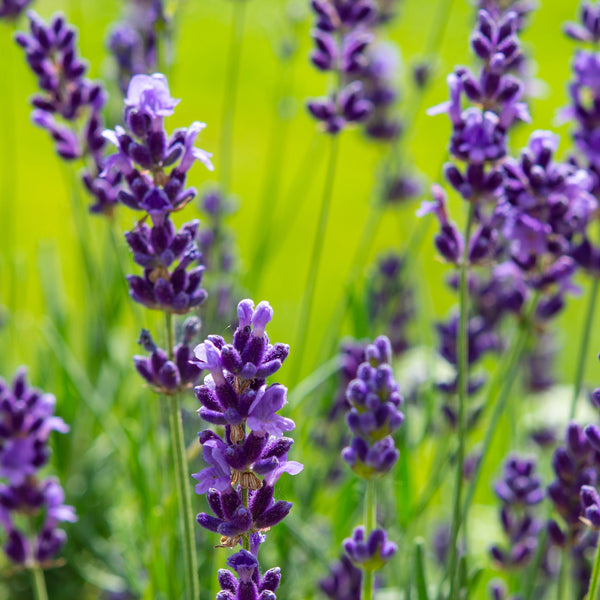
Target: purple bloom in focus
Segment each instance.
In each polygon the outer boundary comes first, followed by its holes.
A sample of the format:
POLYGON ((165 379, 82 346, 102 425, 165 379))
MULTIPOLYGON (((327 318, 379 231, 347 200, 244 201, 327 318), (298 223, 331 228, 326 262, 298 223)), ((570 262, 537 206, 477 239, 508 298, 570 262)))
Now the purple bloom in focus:
POLYGON ((581 487, 580 494, 581 500, 584 510, 584 522, 591 528, 595 530, 600 530, 600 497, 594 487, 586 485, 581 487))
POLYGON ((216 596, 217 600, 276 600, 275 592, 279 585, 281 577, 280 569, 278 567, 268 570, 261 578, 258 560, 254 554, 245 550, 241 550, 228 558, 227 563, 237 574, 237 579, 230 570, 224 569, 219 570, 218 578, 221 590, 216 596))

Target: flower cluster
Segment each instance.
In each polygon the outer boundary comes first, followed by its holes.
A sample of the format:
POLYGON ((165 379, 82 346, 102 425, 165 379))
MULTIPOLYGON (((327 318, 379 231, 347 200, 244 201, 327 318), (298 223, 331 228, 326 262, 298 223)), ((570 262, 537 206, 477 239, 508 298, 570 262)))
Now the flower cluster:
POLYGON ((374 38, 368 29, 375 19, 376 7, 370 0, 360 0, 349 2, 345 0, 313 0, 312 7, 317 17, 316 29, 312 32, 316 47, 312 55, 312 63, 322 71, 334 71, 338 76, 337 88, 327 97, 309 102, 308 107, 313 116, 320 122, 328 133, 337 134, 349 123, 361 122, 367 119, 373 108, 371 103, 365 99, 365 91, 358 76, 367 63, 366 51, 374 38))
POLYGON ((355 565, 359 565, 362 570, 372 571, 380 569, 386 563, 394 556, 397 550, 397 545, 393 542, 388 541, 386 531, 382 529, 375 529, 366 535, 365 528, 361 526, 354 529, 352 537, 346 538, 343 542, 343 547, 347 555, 355 565))
POLYGON ((302 470, 302 464, 286 460, 293 441, 282 434, 295 428, 294 421, 276 414, 286 403, 287 389, 279 384, 266 385, 266 378, 278 371, 289 352, 289 347, 281 343, 271 345, 264 329, 272 318, 273 312, 268 303, 263 301, 255 307, 251 300, 242 300, 238 306, 238 325, 231 344, 226 344, 224 339, 218 336, 211 336, 195 348, 195 365, 210 372, 203 384, 195 389, 196 395, 201 404, 199 414, 207 423, 225 426, 224 439, 209 429, 199 434, 205 460, 210 466, 193 476, 197 480, 196 493, 206 494, 209 505, 214 514, 200 513, 197 518, 200 525, 221 535, 221 545, 233 547, 242 539, 248 540, 251 534, 265 531, 279 522, 288 514, 292 503, 274 500, 274 485, 284 472, 296 474, 302 470))
POLYGON ((144 211, 151 221, 151 225, 141 220, 132 232, 125 234, 136 263, 144 268, 144 277, 130 276, 128 280, 132 299, 150 308, 182 314, 199 305, 206 297, 205 291, 200 288, 203 266, 198 265, 201 256, 197 246, 198 222, 194 221, 184 224, 177 233, 171 219, 171 213, 180 210, 195 197, 195 188, 186 188, 187 173, 197 159, 212 170, 209 153, 194 147, 195 139, 205 125, 196 121, 188 128, 178 129, 169 137, 165 131, 164 118, 173 114, 178 100, 171 98, 166 79, 161 73, 153 75, 137 75, 131 80, 125 104, 124 119, 126 126, 103 132, 104 136, 118 148, 117 153, 106 158, 100 179, 116 179, 123 182, 116 199, 134 210, 144 211))
POLYGON ((387 473, 395 463, 399 455, 391 435, 401 424, 404 418, 398 408, 402 401, 398 385, 394 378, 391 366, 391 342, 384 336, 379 336, 365 351, 366 361, 359 366, 356 378, 349 383, 347 390, 347 398, 352 407, 347 415, 347 422, 354 436, 350 446, 343 450, 342 457, 359 476, 365 479, 371 479, 387 473))
POLYGON ((32 98, 33 111, 32 119, 35 124, 47 130, 54 140, 57 153, 65 160, 87 159, 88 165, 83 174, 84 183, 96 201, 90 211, 112 215, 116 201, 116 194, 113 189, 114 179, 94 186, 94 181, 102 167, 105 140, 102 135, 104 124, 102 113, 106 100, 106 94, 101 84, 93 82, 86 77, 87 67, 77 54, 75 29, 67 24, 62 16, 56 16, 47 24, 33 12, 29 12, 30 34, 18 33, 15 39, 25 51, 28 64, 37 78, 41 92, 32 98))
POLYGON ((39 479, 38 472, 47 462, 49 457, 48 438, 52 431, 66 433, 69 429, 62 419, 54 415, 56 399, 50 394, 45 394, 27 385, 25 371, 20 369, 10 385, 0 378, 0 476, 7 481, 0 484, 0 523, 6 532, 7 540, 4 549, 10 560, 17 564, 28 566, 50 563, 60 551, 66 540, 65 532, 57 527, 63 521, 75 522, 76 518, 73 508, 64 504, 64 493, 58 481, 51 477, 39 479), (31 521, 41 518, 41 526, 32 538, 28 532, 21 530, 17 524, 16 516, 25 517, 31 521))
POLYGON ((501 524, 508 544, 508 548, 502 548, 497 545, 491 546, 490 553, 494 560, 504 569, 521 568, 530 563, 538 544, 538 536, 543 523, 533 515, 531 508, 543 501, 544 495, 539 476, 535 473, 536 465, 535 460, 514 456, 509 458, 505 464, 503 477, 495 483, 495 491, 502 504, 500 515, 501 524))
POLYGON ((159 31, 166 28, 168 24, 162 0, 129 0, 126 5, 124 19, 112 28, 108 42, 108 47, 114 58, 117 68, 117 77, 120 89, 125 95, 130 80, 134 75, 151 73, 155 71, 158 65, 158 47, 160 35, 159 31))
POLYGON ((200 330, 200 320, 196 317, 189 317, 183 325, 182 338, 180 343, 175 346, 173 360, 170 360, 167 353, 156 345, 149 331, 143 329, 138 342, 151 356, 145 356, 137 355, 133 357, 137 371, 156 392, 167 395, 175 394, 191 387, 198 379, 201 373, 201 369, 191 361, 192 355, 191 343, 200 330))
POLYGON ((224 569, 219 569, 218 580, 222 590, 216 595, 217 600, 275 600, 275 594, 280 582, 281 576, 279 567, 268 570, 261 578, 258 561, 254 553, 243 549, 228 558, 227 563, 237 574, 237 579, 230 570, 224 569))

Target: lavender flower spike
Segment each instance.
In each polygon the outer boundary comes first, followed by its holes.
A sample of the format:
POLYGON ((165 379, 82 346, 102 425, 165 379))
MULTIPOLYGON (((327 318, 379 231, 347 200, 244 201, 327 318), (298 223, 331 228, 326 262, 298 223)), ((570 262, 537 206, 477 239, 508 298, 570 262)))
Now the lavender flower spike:
POLYGON ((227 559, 227 564, 237 572, 237 579, 230 570, 223 569, 219 570, 218 579, 222 589, 216 596, 217 600, 276 600, 275 592, 280 584, 281 575, 278 567, 268 570, 261 578, 257 557, 252 553, 243 549, 227 559))
POLYGON ((0 19, 12 20, 16 20, 18 18, 31 2, 33 0, 0 0, 0 19))
POLYGON ((65 532, 57 526, 64 521, 73 522, 77 520, 73 507, 64 504, 64 492, 55 478, 37 479, 38 470, 47 462, 49 455, 48 438, 51 431, 67 432, 68 428, 62 419, 54 416, 55 399, 52 395, 43 393, 28 386, 25 377, 25 370, 20 369, 10 386, 0 379, 0 477, 7 479, 6 483, 0 483, 0 524, 7 533, 7 541, 3 549, 13 563, 27 567, 49 564, 60 551, 66 540, 65 532), (27 533, 20 528, 24 518, 41 523, 39 529, 32 534, 27 533))

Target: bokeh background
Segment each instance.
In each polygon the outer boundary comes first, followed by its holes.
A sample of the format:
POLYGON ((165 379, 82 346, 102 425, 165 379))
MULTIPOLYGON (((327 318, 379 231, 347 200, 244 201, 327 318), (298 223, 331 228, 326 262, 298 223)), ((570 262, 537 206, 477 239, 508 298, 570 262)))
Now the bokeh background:
MULTIPOLYGON (((81 520, 68 528, 66 564, 48 573, 51 597, 87 599, 125 590, 144 598, 179 598, 181 594, 175 498, 159 397, 141 386, 131 362, 140 326, 161 334, 159 317, 130 303, 113 248, 116 239, 123 269, 132 272, 121 233, 132 226, 136 216, 120 210, 112 234, 104 220, 87 214, 75 167, 60 162, 46 133, 30 124, 28 101, 36 86, 9 26, 0 27, 0 306, 0 373, 9 378, 18 365, 28 364, 32 383, 58 396, 58 412, 72 427, 71 433, 56 440, 51 468, 64 480, 68 500, 76 505, 81 520)), ((305 108, 306 99, 325 93, 328 80, 309 63, 311 14, 305 1, 247 0, 237 105, 233 125, 232 184, 237 210, 228 220, 239 247, 240 284, 249 298, 270 300, 276 315, 268 330, 272 340, 294 343, 324 182, 329 138, 319 133, 305 108), (281 48, 292 43, 293 56, 282 62, 281 48), (258 252, 267 231, 271 243, 258 252)), ((322 339, 337 311, 381 175, 382 146, 355 130, 342 135, 333 197, 311 319, 301 325, 307 329, 299 392, 291 391, 289 412, 297 422, 295 458, 306 463, 305 471, 293 480, 282 480, 282 497, 296 502, 290 518, 271 533, 260 555, 264 569, 279 563, 284 574, 280 596, 291 600, 318 597, 317 580, 326 573, 327 562, 338 555, 340 542, 360 519, 362 487, 344 468, 334 447, 340 431, 322 424, 335 382, 326 380, 332 366, 317 371, 336 341, 322 339)), ((402 54, 398 77, 402 92, 398 108, 412 116, 406 124, 405 169, 419 173, 424 183, 424 199, 431 182, 440 180, 450 129, 446 117, 427 117, 424 109, 447 99, 446 75, 454 65, 471 62, 468 40, 476 8, 465 0, 405 0, 387 32, 402 54), (421 97, 411 80, 412 67, 425 61, 432 66, 432 81, 421 97)), ((226 64, 235 2, 227 0, 182 1, 178 9, 169 79, 172 95, 182 101, 167 126, 174 128, 198 120, 208 123, 198 145, 214 153, 215 179, 223 157, 219 155, 224 104, 226 64)), ((416 229, 424 233, 410 267, 420 316, 410 335, 418 349, 397 366, 401 385, 424 370, 424 348, 435 342, 434 319, 445 316, 456 300, 444 281, 450 269, 436 258, 432 243, 434 224, 417 224, 419 199, 386 209, 352 291, 358 298, 373 259, 382 251, 407 249, 416 229)), ((561 134, 560 155, 570 152, 569 127, 557 123, 557 111, 568 103, 566 91, 574 45, 562 35, 562 23, 575 17, 577 2, 543 0, 521 36, 536 65, 531 125, 521 126, 511 140, 513 150, 522 147, 533 129, 551 129, 561 134)), ((435 527, 451 512, 443 485, 424 514, 407 522, 408 508, 435 469, 433 442, 407 449, 394 478, 380 492, 387 506, 381 517, 401 546, 397 567, 383 571, 383 583, 395 599, 410 579, 414 540, 423 535, 428 545, 435 527)), ((44 19, 59 10, 79 28, 81 54, 89 61, 91 76, 107 80, 111 97, 107 119, 112 126, 119 118, 121 103, 105 41, 111 25, 120 18, 122 2, 36 0, 33 7, 44 19)), ((557 327, 557 378, 568 385, 573 379, 585 294, 571 299, 557 327)), ((485 479, 478 492, 470 536, 484 566, 489 567, 485 551, 497 530, 490 486, 485 479)), ((217 568, 223 565, 228 551, 211 549, 216 541, 198 530, 204 598, 215 597, 217 568)), ((0 560, 0 597, 28 599, 28 580, 0 560)), ((528 411, 544 410, 551 420, 566 416, 565 391, 560 385, 528 411)), ((499 435, 483 477, 493 479, 510 444, 509 436, 499 435)), ((587 383, 600 383, 600 369, 594 354, 600 349, 598 318, 587 366, 587 383)), ((351 310, 344 321, 342 334, 377 336, 351 310)), ((196 400, 188 397, 185 424, 190 445, 201 425, 194 413, 196 400)), ((192 170, 188 181, 202 191, 210 186, 212 175, 199 167, 192 170)), ((294 347, 279 380, 287 385, 298 349, 294 347)), ((451 207, 457 221, 464 221, 464 206, 451 196, 451 207)), ((485 582, 493 573, 487 568, 475 597, 485 597, 485 582)), ((185 217, 202 217, 195 206, 188 208, 185 217)), ((194 498, 194 509, 204 510, 204 498, 194 498)), ((198 457, 192 463, 194 472, 202 468, 198 457)))

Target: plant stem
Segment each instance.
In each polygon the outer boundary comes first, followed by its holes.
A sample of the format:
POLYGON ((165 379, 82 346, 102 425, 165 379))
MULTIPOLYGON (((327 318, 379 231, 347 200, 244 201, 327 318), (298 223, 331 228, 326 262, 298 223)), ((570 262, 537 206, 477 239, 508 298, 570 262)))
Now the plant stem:
POLYGON ((43 571, 37 563, 29 568, 32 578, 32 582, 34 594, 34 598, 37 600, 48 600, 48 595, 43 571))
MULTIPOLYGON (((560 563, 558 576, 557 581, 556 596, 556 600, 563 600, 564 598, 565 587, 567 570, 567 551, 563 548, 560 554, 560 563)), ((590 600, 591 600, 592 596, 589 596, 590 600)))
MULTIPOLYGON (((250 551, 250 538, 248 532, 242 536, 242 548, 245 550, 250 551)), ((248 508, 248 489, 242 486, 242 503, 244 507, 248 508)))
POLYGON ((230 191, 232 166, 233 162, 232 151, 233 125, 237 96, 242 46, 245 18, 245 9, 247 1, 233 2, 233 10, 230 42, 229 46, 228 63, 224 99, 220 146, 220 154, 218 158, 220 162, 220 182, 222 194, 227 195, 230 191))
POLYGON ((597 550, 591 579, 587 597, 587 600, 596 600, 598 593, 598 588, 600 577, 600 542, 599 542, 597 550))
POLYGON ((338 136, 334 134, 332 138, 327 171, 317 230, 314 241, 312 250, 308 276, 306 284, 299 317, 295 348, 297 353, 294 370, 291 376, 291 382, 297 382, 301 370, 305 344, 309 327, 315 288, 324 243, 325 233, 332 196, 338 150, 338 136))
MULTIPOLYGON (((369 479, 366 483, 366 491, 364 508, 365 538, 368 538, 369 533, 375 529, 376 525, 376 509, 375 486, 375 482, 369 479)), ((363 573, 363 580, 361 600, 372 600, 373 596, 373 586, 374 576, 372 570, 365 570, 363 573)))
MULTIPOLYGON (((186 587, 188 600, 198 600, 200 592, 198 574, 195 540, 193 525, 194 521, 193 516, 188 468, 179 401, 180 396, 176 395, 166 396, 168 403, 168 418, 175 472, 175 480, 177 492, 178 506, 181 523, 186 587)), ((173 359, 173 317, 171 312, 165 312, 165 319, 168 356, 173 359)))
POLYGON ((570 413, 570 421, 574 418, 583 381, 589 346, 590 339, 600 280, 599 276, 593 276, 591 289, 589 293, 588 303, 588 307, 584 322, 579 353, 572 401, 570 413))
POLYGON ((458 445, 456 460, 456 475, 451 540, 451 549, 449 570, 450 582, 450 598, 454 599, 455 582, 457 578, 458 537, 461 525, 461 515, 463 472, 463 466, 465 450, 465 409, 468 396, 468 286, 467 280, 469 243, 474 217, 474 202, 470 202, 464 237, 464 245, 460 269, 459 303, 460 307, 459 326, 457 345, 458 391, 458 408, 457 423, 458 445))

